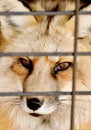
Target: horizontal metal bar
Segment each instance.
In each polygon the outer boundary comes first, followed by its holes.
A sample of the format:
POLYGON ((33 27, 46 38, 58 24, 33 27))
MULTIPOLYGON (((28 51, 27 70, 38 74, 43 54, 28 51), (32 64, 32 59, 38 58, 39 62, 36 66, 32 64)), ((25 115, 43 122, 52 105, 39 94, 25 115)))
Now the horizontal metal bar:
MULTIPOLYGON (((12 53, 5 52, 7 53, 0 52, 0 57, 7 56, 5 57, 12 56, 65 56, 74 55, 74 52, 10 52, 12 53)), ((91 52, 77 52, 76 55, 82 56, 86 56, 91 55, 91 52)))
MULTIPOLYGON (((3 92, 1 93, 0 91, 0 96, 34 96, 32 95, 41 96, 51 96, 64 95, 72 95, 72 92, 61 92, 57 91, 55 92, 3 92)), ((77 91, 76 90, 75 95, 79 95, 79 96, 83 95, 87 96, 85 95, 91 95, 91 91, 77 91)))
MULTIPOLYGON (((74 15, 75 13, 75 11, 58 11, 54 12, 44 11, 30 12, 8 12, 4 11, 6 12, 0 12, 0 15, 74 15)), ((78 14, 81 15, 91 15, 91 11, 79 11, 78 14)))
POLYGON ((73 53, 69 52, 65 53, 59 52, 42 52, 44 53, 40 52, 29 52, 31 53, 27 52, 23 53, 24 52, 20 52, 12 53, 14 52, 10 53, 0 53, 0 57, 5 56, 52 56, 65 55, 63 56, 68 55, 73 55, 73 53))

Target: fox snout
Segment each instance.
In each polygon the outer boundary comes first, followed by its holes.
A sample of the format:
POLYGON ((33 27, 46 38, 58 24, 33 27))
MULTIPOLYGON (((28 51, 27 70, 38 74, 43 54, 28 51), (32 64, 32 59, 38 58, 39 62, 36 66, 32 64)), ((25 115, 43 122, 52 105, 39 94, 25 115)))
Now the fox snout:
POLYGON ((30 96, 32 97, 22 97, 21 99, 21 103, 20 103, 22 108, 24 112, 34 116, 39 115, 46 115, 50 114, 57 109, 58 103, 58 97, 52 96, 34 96, 36 97, 30 96))
MULTIPOLYGON (((23 107, 25 112, 27 111, 29 114, 35 116, 36 114, 39 115, 44 115, 52 113, 55 109, 55 107, 57 103, 57 99, 56 97, 48 96, 45 95, 41 96, 42 95, 38 96, 34 95, 35 96, 23 97, 22 101, 23 99, 23 103, 22 107, 23 107)), ((56 83, 56 82, 51 75, 50 71, 49 70, 48 72, 46 68, 45 72, 41 71, 38 71, 39 69, 35 71, 31 73, 31 74, 27 79, 25 82, 24 86, 24 90, 22 91, 27 92, 43 92, 56 91, 57 84, 56 83)))

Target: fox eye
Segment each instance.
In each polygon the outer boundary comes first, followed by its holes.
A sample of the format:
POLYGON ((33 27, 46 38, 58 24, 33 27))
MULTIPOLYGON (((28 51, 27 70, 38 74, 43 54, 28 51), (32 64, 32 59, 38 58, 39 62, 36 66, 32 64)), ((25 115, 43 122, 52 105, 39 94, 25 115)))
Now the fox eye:
POLYGON ((20 58, 19 60, 22 66, 26 68, 27 69, 31 70, 32 72, 33 68, 33 64, 31 60, 29 59, 20 58))
POLYGON ((63 62, 58 64, 54 67, 53 72, 53 74, 57 74, 59 71, 64 71, 68 69, 72 64, 71 62, 63 62))

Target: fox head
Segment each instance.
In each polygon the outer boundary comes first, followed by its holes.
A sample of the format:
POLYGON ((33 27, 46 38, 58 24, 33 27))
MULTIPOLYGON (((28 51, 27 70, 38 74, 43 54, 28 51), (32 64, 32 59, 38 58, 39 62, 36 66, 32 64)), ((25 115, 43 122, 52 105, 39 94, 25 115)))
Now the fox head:
MULTIPOLYGON (((52 92, 59 91, 63 92, 68 91, 72 91, 72 86, 74 59, 74 55, 68 56, 70 55, 63 56, 60 55, 56 56, 28 56, 0 57, 0 92, 47 92, 51 91, 52 92)), ((47 19, 43 20, 42 22, 38 22, 34 16, 14 16, 1 16, 1 44, 0 51, 3 52, 42 52, 72 52, 73 54, 74 48, 74 42, 75 20, 75 15, 69 18, 68 16, 56 16, 52 17, 51 21, 47 19)), ((63 122, 62 129, 65 123, 68 129, 70 122, 70 116, 71 100, 71 96, 65 95, 67 96, 39 96, 33 95, 35 96, 29 96, 13 97, 12 99, 9 97, 5 98, 1 98, 1 102, 4 102, 2 107, 0 109, 3 110, 8 104, 8 108, 5 112, 7 116, 10 110, 15 116, 18 110, 19 116, 27 117, 25 118, 30 121, 30 116, 48 116, 53 114, 54 118, 56 111, 60 117, 63 122), (14 105, 14 107, 18 109, 14 110, 12 109, 11 104, 15 104, 15 103, 19 105, 14 105), (9 101, 6 103, 7 99, 9 101), (18 103, 17 102, 18 99, 18 103)), ((76 91, 91 91, 91 56, 78 56, 77 59, 76 87, 76 91)), ((90 40, 91 17, 90 15, 84 16, 80 15, 79 17, 79 21, 78 46, 78 52, 90 52, 91 50, 90 40)), ((80 128, 80 124, 88 123, 91 116, 91 109, 90 111, 91 105, 91 96, 76 96, 76 111, 75 126, 80 128), (88 108, 87 113, 84 108, 84 104, 88 108), (86 116, 84 114, 84 117, 82 113, 86 113, 86 116), (85 120, 85 116, 87 119, 85 120), (80 117, 81 114, 81 119, 80 117)), ((0 4, 4 6, 0 9, 6 11, 10 10, 11 11, 30 11, 24 7, 19 1, 12 0, 13 2, 7 1, 1 0, 0 4), (7 3, 8 2, 8 6, 7 3)), ((84 9, 85 11, 91 9, 91 4, 84 9)), ((12 119, 12 115, 10 118, 12 119)))

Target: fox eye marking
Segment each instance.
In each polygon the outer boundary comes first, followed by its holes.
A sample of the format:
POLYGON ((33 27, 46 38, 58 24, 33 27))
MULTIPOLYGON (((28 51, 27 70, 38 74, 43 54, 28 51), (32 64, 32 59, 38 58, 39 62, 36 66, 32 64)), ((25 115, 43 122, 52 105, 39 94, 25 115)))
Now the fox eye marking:
POLYGON ((33 70, 33 64, 31 60, 29 59, 20 58, 19 60, 22 66, 31 71, 33 70))
POLYGON ((53 74, 55 75, 60 71, 64 71, 68 69, 72 64, 71 62, 64 62, 57 64, 53 69, 53 74))

